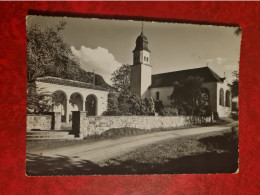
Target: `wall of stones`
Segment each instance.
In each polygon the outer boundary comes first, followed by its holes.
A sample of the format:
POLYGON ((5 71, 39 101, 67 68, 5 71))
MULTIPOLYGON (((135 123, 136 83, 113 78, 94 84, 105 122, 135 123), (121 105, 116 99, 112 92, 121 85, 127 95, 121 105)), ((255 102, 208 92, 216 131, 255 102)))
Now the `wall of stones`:
POLYGON ((57 112, 48 112, 50 113, 40 114, 27 114, 27 128, 26 126, 27 131, 30 131, 34 129, 43 130, 60 130, 61 128, 61 113, 57 112))
POLYGON ((50 130, 52 126, 52 115, 41 115, 31 114, 27 114, 27 131, 29 131, 35 129, 46 130, 50 130))
MULTIPOLYGON (((87 116, 86 112, 77 111, 73 112, 73 116, 72 127, 74 132, 77 136, 84 137, 91 135, 99 134, 112 128, 121 128, 125 127, 138 128, 147 130, 157 128, 173 128, 185 126, 190 125, 194 123, 201 123, 200 119, 195 121, 189 117, 181 116, 109 116, 93 117, 87 116)), ((208 122, 212 121, 210 117, 205 120, 208 122)))

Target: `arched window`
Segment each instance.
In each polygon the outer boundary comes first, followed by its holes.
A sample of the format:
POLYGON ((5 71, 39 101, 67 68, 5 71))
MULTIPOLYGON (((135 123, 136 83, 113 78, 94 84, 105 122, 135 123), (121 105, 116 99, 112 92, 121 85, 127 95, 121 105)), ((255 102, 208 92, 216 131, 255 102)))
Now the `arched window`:
POLYGON ((228 89, 226 92, 226 107, 230 107, 230 91, 228 89))
POLYGON ((219 105, 224 106, 224 91, 222 87, 219 92, 219 105))

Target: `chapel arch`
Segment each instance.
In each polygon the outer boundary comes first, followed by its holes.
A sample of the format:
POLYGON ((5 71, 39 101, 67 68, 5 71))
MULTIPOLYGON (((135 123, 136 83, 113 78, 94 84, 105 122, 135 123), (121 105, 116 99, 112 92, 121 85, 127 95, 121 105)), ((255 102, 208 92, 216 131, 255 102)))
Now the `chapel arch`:
POLYGON ((79 92, 75 92, 71 94, 69 102, 71 107, 71 111, 83 111, 83 99, 84 99, 82 95, 82 94, 79 93, 79 92))
POLYGON ((66 106, 67 99, 67 95, 64 91, 60 90, 55 91, 52 95, 52 108, 53 112, 60 112, 61 114, 61 122, 66 122, 67 107, 66 106))
POLYGON ((98 101, 96 100, 98 100, 96 96, 93 94, 91 94, 86 97, 85 108, 86 112, 87 110, 87 115, 90 116, 96 116, 97 114, 97 107, 98 101))

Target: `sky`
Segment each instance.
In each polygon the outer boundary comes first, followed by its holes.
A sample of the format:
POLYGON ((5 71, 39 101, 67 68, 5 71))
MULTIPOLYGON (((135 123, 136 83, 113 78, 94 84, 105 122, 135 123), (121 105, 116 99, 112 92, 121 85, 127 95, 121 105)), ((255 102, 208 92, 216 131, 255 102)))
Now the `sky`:
MULTIPOLYGON (((144 22, 143 32, 148 39, 148 46, 151 52, 150 57, 152 68, 152 74, 162 73, 208 66, 214 71, 222 77, 226 76, 229 83, 233 81, 232 72, 239 69, 239 62, 241 35, 238 36, 234 34, 235 28, 231 27, 207 25, 190 24, 155 22, 144 22)), ((66 28, 61 32, 64 39, 71 47, 72 53, 79 58, 81 67, 87 71, 93 71, 93 69, 104 78, 107 83, 111 84, 111 74, 123 64, 133 65, 133 51, 136 39, 141 34, 142 21, 120 20, 85 18, 53 17, 45 16, 27 16, 27 26, 38 23, 43 27, 57 25, 62 20, 67 22, 66 28)))

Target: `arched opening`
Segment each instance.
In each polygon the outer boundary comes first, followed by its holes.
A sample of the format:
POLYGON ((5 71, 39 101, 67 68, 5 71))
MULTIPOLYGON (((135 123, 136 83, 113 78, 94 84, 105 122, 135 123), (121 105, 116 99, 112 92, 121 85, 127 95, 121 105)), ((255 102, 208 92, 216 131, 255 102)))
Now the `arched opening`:
POLYGON ((70 101, 69 99, 70 106, 69 121, 73 120, 72 119, 72 111, 83 111, 83 98, 81 94, 77 92, 75 93, 73 93, 70 97, 70 101))
POLYGON ((96 116, 97 114, 97 99, 95 95, 91 94, 92 95, 88 95, 86 99, 85 108, 86 112, 87 110, 87 115, 90 116, 96 116))
POLYGON ((230 92, 228 89, 226 92, 226 107, 230 107, 231 106, 230 99, 231 101, 230 96, 230 92))
POLYGON ((222 87, 219 92, 219 105, 224 106, 224 91, 222 87))
POLYGON ((65 122, 66 120, 66 111, 67 113, 66 102, 67 97, 66 93, 60 90, 56 91, 52 94, 52 108, 53 112, 60 112, 61 114, 61 122, 65 122))

